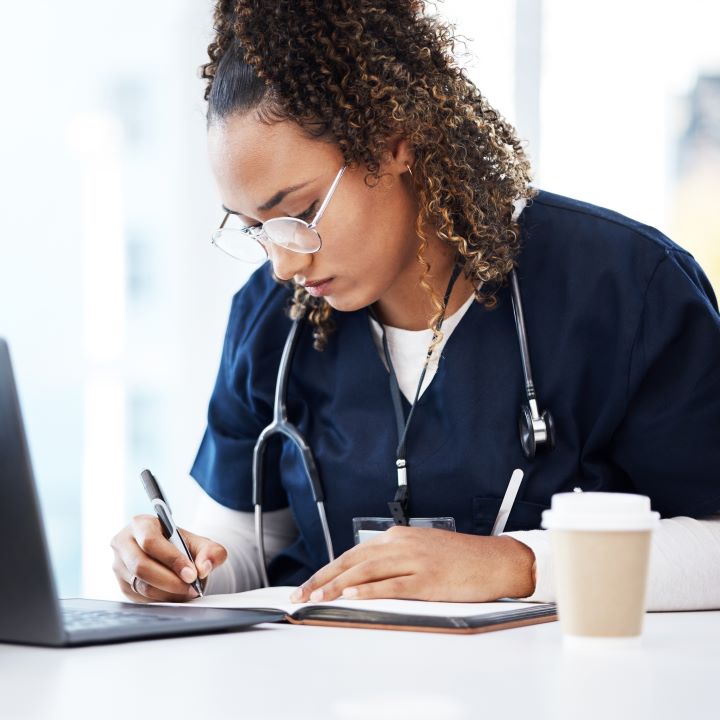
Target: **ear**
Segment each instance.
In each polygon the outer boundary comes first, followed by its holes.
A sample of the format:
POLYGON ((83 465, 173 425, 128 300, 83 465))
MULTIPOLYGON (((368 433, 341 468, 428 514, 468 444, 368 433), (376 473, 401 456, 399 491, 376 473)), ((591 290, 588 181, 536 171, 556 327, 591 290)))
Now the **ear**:
POLYGON ((381 172, 393 174, 398 176, 408 172, 408 167, 412 168, 414 164, 415 158, 414 148, 410 145, 406 138, 399 134, 390 137, 386 144, 386 148, 381 166, 381 172))

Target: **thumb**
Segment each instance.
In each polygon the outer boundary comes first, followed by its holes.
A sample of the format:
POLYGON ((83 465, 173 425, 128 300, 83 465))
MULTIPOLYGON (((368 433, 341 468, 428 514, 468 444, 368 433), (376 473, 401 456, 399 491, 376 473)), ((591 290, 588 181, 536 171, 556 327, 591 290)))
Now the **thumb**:
POLYGON ((193 556, 197 570, 198 576, 201 580, 206 578, 212 570, 223 564, 227 558, 227 551, 224 546, 208 538, 183 530, 182 533, 184 539, 193 556))

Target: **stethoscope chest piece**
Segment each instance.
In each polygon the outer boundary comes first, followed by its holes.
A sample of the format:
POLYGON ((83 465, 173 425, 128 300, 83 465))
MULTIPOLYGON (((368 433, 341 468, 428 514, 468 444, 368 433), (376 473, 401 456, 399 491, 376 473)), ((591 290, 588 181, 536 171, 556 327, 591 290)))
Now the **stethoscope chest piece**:
POLYGON ((521 408, 518 423, 521 446, 526 457, 531 460, 535 457, 537 451, 543 446, 550 450, 555 447, 555 427, 553 418, 550 412, 545 410, 539 416, 536 407, 534 413, 529 404, 523 404, 521 408))

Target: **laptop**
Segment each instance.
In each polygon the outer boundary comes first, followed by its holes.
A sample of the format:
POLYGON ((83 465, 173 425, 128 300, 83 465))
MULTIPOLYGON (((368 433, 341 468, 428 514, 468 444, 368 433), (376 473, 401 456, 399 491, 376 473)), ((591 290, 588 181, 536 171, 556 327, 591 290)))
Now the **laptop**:
POLYGON ((238 610, 185 606, 167 606, 85 599, 58 599, 31 464, 7 343, 0 337, 0 568, 3 576, 0 582, 0 643, 4 642, 64 647, 236 630, 262 623, 283 620, 284 613, 260 610, 238 610))

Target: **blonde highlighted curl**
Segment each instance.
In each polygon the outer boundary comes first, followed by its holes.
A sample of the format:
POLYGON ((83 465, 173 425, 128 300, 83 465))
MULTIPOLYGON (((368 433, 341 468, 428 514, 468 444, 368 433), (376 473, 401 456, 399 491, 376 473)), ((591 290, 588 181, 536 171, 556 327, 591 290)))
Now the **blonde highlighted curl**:
MULTIPOLYGON (((443 305, 427 281, 432 269, 424 258, 429 229, 465 260, 465 272, 476 288, 476 298, 488 308, 496 306, 496 292, 506 281, 519 253, 520 228, 512 218, 514 199, 534 197, 538 192, 529 186, 532 169, 514 128, 494 109, 456 63, 454 53, 457 41, 452 27, 437 18, 425 15, 423 1, 357 0, 217 0, 214 12, 215 37, 208 47, 209 62, 201 67, 201 76, 208 81, 204 96, 208 100, 218 66, 232 42, 240 45, 245 61, 268 88, 258 116, 269 122, 293 120, 315 137, 326 138, 338 145, 347 164, 367 167, 366 183, 373 187, 380 179, 380 165, 390 138, 399 134, 407 139, 415 154, 412 176, 420 207, 415 226, 419 240, 417 257, 423 268, 422 286, 430 293, 435 313, 428 326, 435 326, 443 305)), ((325 300, 310 297, 302 287, 295 287, 291 316, 305 315, 314 327, 315 348, 322 349, 332 328, 331 308, 325 300)))

